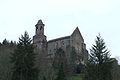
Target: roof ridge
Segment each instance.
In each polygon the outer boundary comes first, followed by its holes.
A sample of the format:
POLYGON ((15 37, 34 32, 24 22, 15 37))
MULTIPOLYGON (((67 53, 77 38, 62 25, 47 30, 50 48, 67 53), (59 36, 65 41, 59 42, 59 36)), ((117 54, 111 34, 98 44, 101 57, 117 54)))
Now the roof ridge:
POLYGON ((51 42, 63 39, 70 38, 70 36, 64 36, 66 37, 62 37, 50 40, 47 42, 51 42))

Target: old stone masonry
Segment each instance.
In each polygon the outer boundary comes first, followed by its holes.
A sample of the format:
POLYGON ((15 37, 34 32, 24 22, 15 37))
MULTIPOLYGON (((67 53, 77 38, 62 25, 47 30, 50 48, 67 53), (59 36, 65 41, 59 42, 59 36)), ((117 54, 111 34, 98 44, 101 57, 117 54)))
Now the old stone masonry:
POLYGON ((55 52, 56 47, 57 48, 61 48, 65 51, 67 56, 69 56, 69 51, 71 51, 67 48, 70 47, 74 47, 75 49, 75 50, 80 57, 80 61, 83 65, 87 60, 88 56, 88 51, 86 49, 86 43, 85 45, 84 40, 80 32, 78 27, 76 27, 76 28, 71 35, 58 38, 47 41, 46 39, 48 38, 44 35, 44 30, 45 24, 43 24, 42 20, 39 20, 35 26, 36 30, 35 28, 35 35, 33 37, 33 43, 36 48, 39 52, 44 51, 46 51, 43 53, 49 56, 47 57, 53 57, 55 52))

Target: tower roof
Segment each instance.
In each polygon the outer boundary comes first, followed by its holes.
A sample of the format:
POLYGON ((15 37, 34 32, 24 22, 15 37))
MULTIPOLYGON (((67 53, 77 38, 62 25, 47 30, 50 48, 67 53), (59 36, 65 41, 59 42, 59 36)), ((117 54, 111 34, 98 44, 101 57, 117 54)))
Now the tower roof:
POLYGON ((41 19, 39 20, 38 20, 37 24, 35 26, 41 25, 45 26, 44 25, 41 19))
POLYGON ((40 19, 37 24, 43 24, 42 20, 40 19))

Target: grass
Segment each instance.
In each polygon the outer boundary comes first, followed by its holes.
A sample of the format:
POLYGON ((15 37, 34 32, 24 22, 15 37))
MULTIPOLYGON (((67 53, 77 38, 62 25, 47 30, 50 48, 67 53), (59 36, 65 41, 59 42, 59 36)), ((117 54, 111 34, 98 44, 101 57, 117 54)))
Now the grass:
POLYGON ((82 80, 82 75, 80 74, 76 74, 71 76, 70 76, 66 79, 69 80, 82 80))

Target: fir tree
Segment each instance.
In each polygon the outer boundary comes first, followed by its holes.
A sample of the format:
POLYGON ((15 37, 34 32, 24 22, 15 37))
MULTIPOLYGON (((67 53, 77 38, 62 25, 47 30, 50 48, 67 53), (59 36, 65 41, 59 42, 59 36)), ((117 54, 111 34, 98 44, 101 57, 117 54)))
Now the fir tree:
POLYGON ((92 46, 92 49, 90 49, 89 59, 86 67, 86 80, 112 80, 111 74, 112 62, 110 57, 110 53, 109 52, 107 48, 106 50, 106 46, 104 40, 101 38, 100 33, 96 38, 95 43, 96 44, 92 46))
POLYGON ((9 45, 9 41, 6 39, 4 39, 2 43, 4 45, 9 45))
POLYGON ((12 80, 38 80, 38 71, 36 67, 35 69, 35 63, 34 65, 35 59, 35 55, 33 46, 31 42, 32 41, 27 32, 25 32, 24 35, 21 36, 21 38, 19 38, 19 43, 18 41, 17 47, 14 52, 15 53, 11 53, 11 63, 13 63, 12 74, 12 80))

